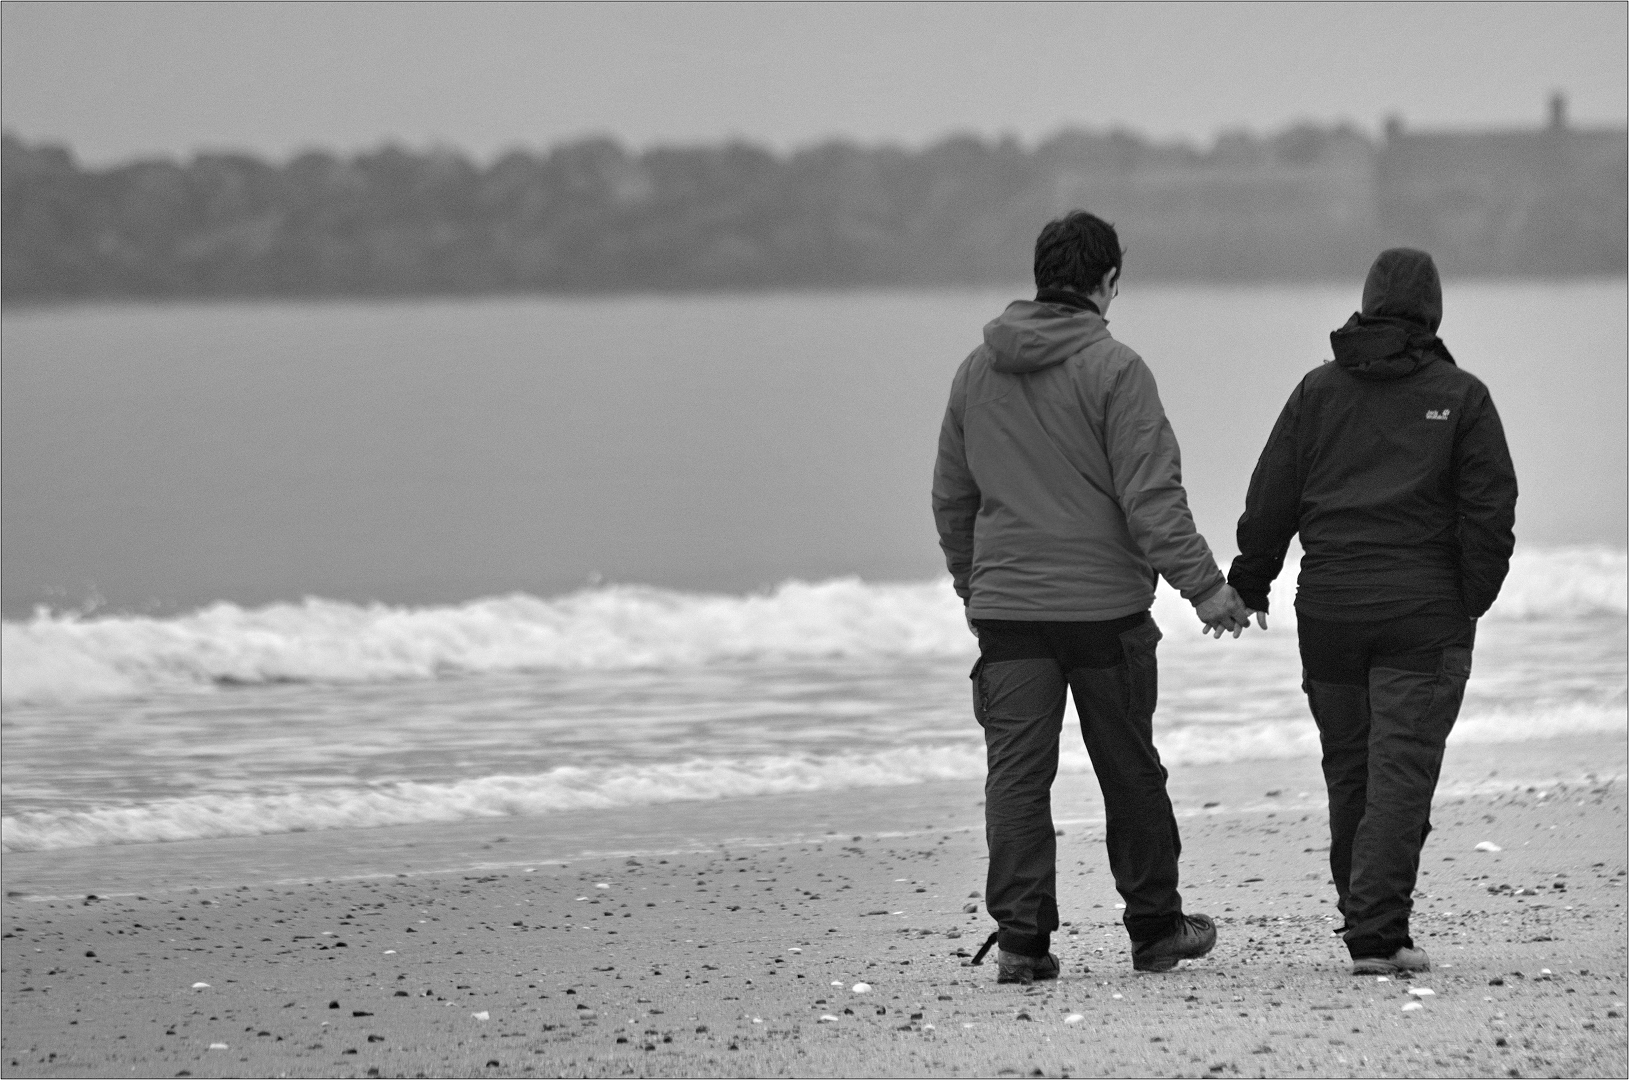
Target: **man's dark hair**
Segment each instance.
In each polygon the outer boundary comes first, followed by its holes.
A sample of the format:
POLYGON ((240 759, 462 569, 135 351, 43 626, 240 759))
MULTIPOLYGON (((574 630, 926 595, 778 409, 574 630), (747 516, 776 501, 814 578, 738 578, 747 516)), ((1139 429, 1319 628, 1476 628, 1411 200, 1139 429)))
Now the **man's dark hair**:
POLYGON ((1113 225, 1083 210, 1075 210, 1048 223, 1041 231, 1036 241, 1034 257, 1034 277, 1037 288, 1062 288, 1088 295, 1098 289, 1105 274, 1122 266, 1123 252, 1113 225))

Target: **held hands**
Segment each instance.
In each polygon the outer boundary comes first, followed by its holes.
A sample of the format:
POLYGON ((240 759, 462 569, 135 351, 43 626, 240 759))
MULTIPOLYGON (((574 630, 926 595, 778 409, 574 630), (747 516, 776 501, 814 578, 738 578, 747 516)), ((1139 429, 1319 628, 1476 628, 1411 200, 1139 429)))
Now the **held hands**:
POLYGON ((1196 614, 1204 625, 1203 633, 1213 633, 1218 640, 1224 631, 1231 631, 1236 640, 1249 625, 1251 615, 1255 614, 1259 628, 1267 630, 1266 612, 1252 612, 1229 584, 1225 584, 1202 603, 1195 605, 1196 614))

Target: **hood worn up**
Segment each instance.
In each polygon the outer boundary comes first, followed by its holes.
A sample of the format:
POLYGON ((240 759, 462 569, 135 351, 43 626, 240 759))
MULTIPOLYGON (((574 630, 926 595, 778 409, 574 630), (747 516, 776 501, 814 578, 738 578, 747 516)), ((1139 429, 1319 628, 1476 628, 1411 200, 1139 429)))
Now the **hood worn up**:
POLYGON ((1019 300, 1010 304, 1003 313, 984 327, 983 338, 993 356, 993 366, 996 371, 1012 374, 1029 373, 1057 365, 1110 335, 1104 318, 1093 310, 1036 301, 1019 300))
POLYGON ((1330 334, 1335 362, 1356 377, 1369 381, 1384 381, 1406 377, 1435 360, 1442 359, 1453 365, 1454 359, 1441 339, 1409 320, 1354 313, 1345 325, 1330 334))
POLYGON ((1410 248, 1392 248, 1381 252, 1369 270, 1363 288, 1361 308, 1362 315, 1403 320, 1416 324, 1427 333, 1435 334, 1441 323, 1443 309, 1440 277, 1431 256, 1424 251, 1410 248))

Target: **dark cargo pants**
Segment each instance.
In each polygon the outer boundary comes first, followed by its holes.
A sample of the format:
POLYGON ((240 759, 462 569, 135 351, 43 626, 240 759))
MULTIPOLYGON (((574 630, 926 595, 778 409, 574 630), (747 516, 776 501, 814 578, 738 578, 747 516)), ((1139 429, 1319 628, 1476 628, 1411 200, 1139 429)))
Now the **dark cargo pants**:
POLYGON ((1126 907, 1124 923, 1134 943, 1155 940, 1172 932, 1181 913, 1177 868, 1180 840, 1166 788, 1167 773, 1152 742, 1152 719, 1157 697, 1156 645, 1162 634, 1146 612, 1108 623, 975 621, 982 656, 972 671, 975 715, 984 730, 987 745, 986 824, 990 859, 985 904, 999 927, 999 945, 1004 951, 1033 957, 1047 954, 1050 934, 1059 927, 1055 874, 1055 832, 1050 809, 1050 790, 1057 770, 1065 688, 1073 692, 1084 739, 1105 800, 1108 861, 1126 907))
POLYGON ((1388 956, 1401 947, 1413 947, 1409 924, 1421 850, 1431 828, 1429 814, 1449 732, 1455 723, 1470 670, 1475 621, 1458 617, 1421 615, 1370 623, 1345 623, 1300 617, 1298 630, 1304 673, 1304 689, 1320 733, 1323 769, 1328 790, 1331 838, 1330 865, 1345 925, 1340 929, 1353 958, 1388 956))

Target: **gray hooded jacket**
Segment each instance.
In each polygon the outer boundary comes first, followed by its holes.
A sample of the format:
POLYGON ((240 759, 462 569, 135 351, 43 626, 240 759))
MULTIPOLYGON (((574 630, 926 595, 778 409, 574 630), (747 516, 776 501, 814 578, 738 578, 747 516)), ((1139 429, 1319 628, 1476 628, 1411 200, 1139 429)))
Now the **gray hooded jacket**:
POLYGON ((1179 448, 1161 403, 1152 373, 1136 353, 1110 336, 1105 320, 1094 309, 1061 302, 1016 301, 984 328, 984 343, 963 362, 954 378, 940 437, 932 498, 939 536, 956 589, 975 619, 1034 621, 1103 621, 1146 610, 1153 601, 1157 572, 1192 603, 1205 599, 1225 581, 1192 519, 1181 482, 1179 448))

